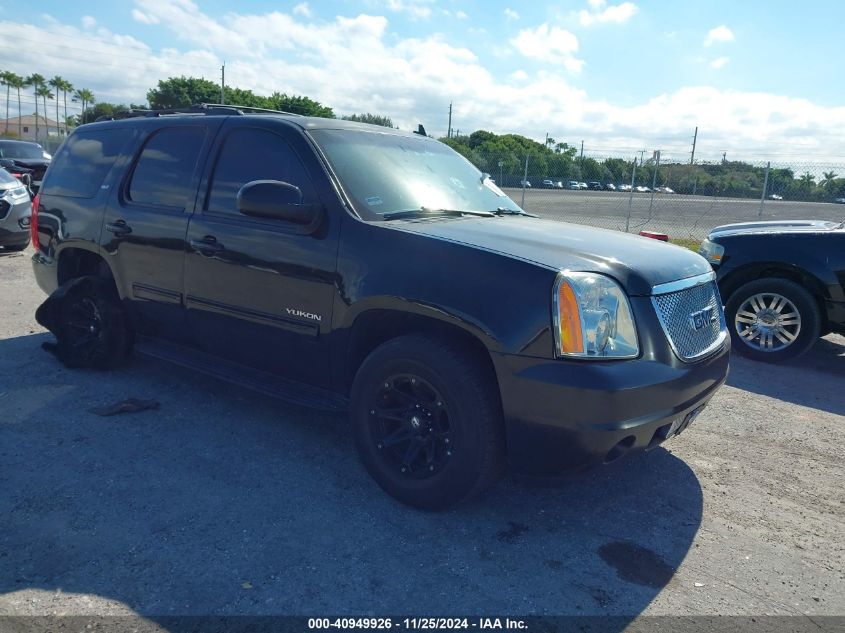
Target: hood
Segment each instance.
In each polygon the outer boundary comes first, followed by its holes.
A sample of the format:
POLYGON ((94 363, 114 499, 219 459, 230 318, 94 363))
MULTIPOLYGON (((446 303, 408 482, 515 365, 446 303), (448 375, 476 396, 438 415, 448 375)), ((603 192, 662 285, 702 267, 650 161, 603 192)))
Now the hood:
POLYGON ((388 223, 393 228, 452 241, 532 262, 554 270, 566 270, 603 273, 614 278, 624 286, 630 296, 650 296, 652 286, 711 272, 710 265, 700 256, 687 249, 651 239, 619 232, 543 219, 507 215, 493 218, 473 217, 414 220, 395 220, 388 223))
POLYGON ((799 234, 827 232, 840 228, 843 224, 839 222, 817 220, 785 220, 781 221, 768 221, 741 223, 720 226, 711 230, 709 236, 711 240, 723 237, 742 235, 778 234, 785 234, 790 233, 799 234))

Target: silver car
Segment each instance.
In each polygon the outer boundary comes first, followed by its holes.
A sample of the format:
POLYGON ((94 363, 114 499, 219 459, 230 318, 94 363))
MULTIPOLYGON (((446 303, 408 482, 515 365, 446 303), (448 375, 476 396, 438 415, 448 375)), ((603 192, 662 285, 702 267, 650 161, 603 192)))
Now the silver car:
POLYGON ((29 193, 24 184, 12 176, 5 169, 0 169, 0 247, 6 251, 19 251, 25 249, 29 242, 30 234, 31 200, 29 193))

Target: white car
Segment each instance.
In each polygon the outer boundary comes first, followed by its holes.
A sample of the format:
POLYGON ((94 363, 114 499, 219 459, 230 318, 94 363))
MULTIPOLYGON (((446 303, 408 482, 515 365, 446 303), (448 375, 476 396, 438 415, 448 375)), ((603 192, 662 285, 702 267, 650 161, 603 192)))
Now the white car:
POLYGON ((845 197, 840 197, 842 198, 836 198, 835 201, 836 203, 845 204, 845 197))
POLYGON ((651 191, 649 187, 643 186, 636 186, 634 189, 635 192, 642 193, 647 193, 651 191))
POLYGON ((771 200, 783 200, 783 198, 781 195, 777 194, 771 194, 767 197, 771 200))
POLYGON ((531 188, 532 186, 529 180, 521 180, 520 183, 520 187, 527 188, 531 188))
POLYGON ((578 188, 584 190, 588 189, 588 185, 584 182, 579 182, 578 184, 578 188))

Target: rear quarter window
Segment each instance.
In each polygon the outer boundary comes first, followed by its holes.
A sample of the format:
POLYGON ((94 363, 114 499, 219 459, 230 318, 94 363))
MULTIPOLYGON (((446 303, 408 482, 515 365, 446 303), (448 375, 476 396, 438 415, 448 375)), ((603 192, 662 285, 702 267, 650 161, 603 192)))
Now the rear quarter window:
POLYGON ((93 198, 102 185, 110 169, 122 152, 133 133, 128 127, 119 129, 81 130, 70 136, 53 159, 46 175, 42 190, 45 194, 79 198, 93 198))

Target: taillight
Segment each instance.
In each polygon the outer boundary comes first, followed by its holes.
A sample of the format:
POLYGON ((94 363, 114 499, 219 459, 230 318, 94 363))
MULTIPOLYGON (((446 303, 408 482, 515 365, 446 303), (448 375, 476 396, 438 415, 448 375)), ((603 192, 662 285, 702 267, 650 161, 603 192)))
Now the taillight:
POLYGON ((38 210, 40 198, 40 194, 36 194, 32 202, 32 209, 30 222, 31 240, 33 248, 37 250, 39 249, 38 231, 38 210))

